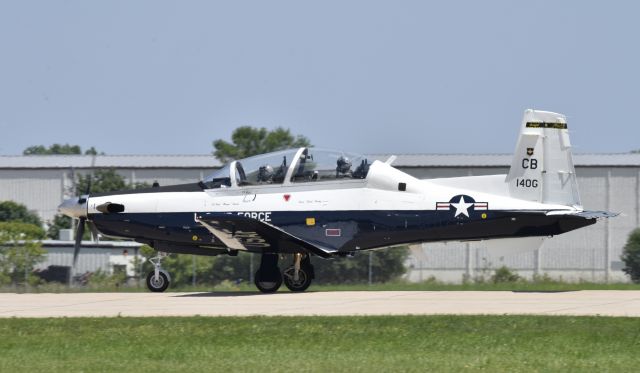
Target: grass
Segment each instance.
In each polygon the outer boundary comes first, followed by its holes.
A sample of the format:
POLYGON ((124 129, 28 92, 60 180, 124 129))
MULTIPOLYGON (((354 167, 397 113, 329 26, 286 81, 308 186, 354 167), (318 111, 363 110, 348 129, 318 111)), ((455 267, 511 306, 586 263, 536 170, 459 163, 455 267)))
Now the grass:
POLYGON ((0 319, 0 372, 116 371, 121 372, 169 371, 209 372, 214 371, 455 371, 631 371, 635 370, 640 343, 640 320, 631 318, 505 316, 390 316, 386 317, 349 317, 135 318, 0 319))

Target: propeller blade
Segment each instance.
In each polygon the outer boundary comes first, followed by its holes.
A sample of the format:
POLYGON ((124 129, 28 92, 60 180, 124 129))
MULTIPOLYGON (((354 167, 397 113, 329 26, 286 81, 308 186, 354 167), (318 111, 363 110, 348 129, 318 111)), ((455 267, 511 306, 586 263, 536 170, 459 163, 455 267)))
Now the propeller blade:
POLYGON ((85 203, 88 196, 89 196, 91 189, 92 180, 92 176, 88 174, 87 187, 84 194, 78 196, 78 203, 81 204, 85 203))
POLYGON ((86 218, 84 217, 80 217, 76 231, 76 235, 74 249, 73 262, 73 266, 74 268, 77 262, 77 258, 81 247, 82 236, 83 237, 86 218))
POLYGON ((86 222, 90 229, 93 240, 96 241, 98 237, 99 233, 99 232, 95 224, 93 221, 87 220, 87 222, 86 222))
POLYGON ((92 178, 92 177, 90 174, 89 177, 86 191, 85 192, 86 195, 89 195, 91 190, 92 178))

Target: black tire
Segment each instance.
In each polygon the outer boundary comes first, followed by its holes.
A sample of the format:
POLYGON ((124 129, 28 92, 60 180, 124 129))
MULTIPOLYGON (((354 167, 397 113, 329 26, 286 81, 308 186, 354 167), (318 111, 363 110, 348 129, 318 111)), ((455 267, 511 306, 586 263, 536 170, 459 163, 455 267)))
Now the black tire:
POLYGON ((313 277, 312 273, 312 269, 308 266, 301 266, 299 273, 299 281, 293 281, 294 273, 294 267, 292 266, 286 269, 283 274, 283 277, 285 285, 290 291, 295 292, 304 292, 311 284, 313 277))
POLYGON ((163 292, 170 286, 170 281, 166 273, 160 270, 158 282, 154 281, 154 271, 151 271, 148 275, 146 279, 146 284, 148 289, 152 292, 163 292))
POLYGON ((255 274, 254 279, 254 283, 260 292, 265 293, 273 293, 277 291, 281 286, 283 281, 282 276, 278 276, 275 281, 264 281, 262 278, 260 269, 255 274))

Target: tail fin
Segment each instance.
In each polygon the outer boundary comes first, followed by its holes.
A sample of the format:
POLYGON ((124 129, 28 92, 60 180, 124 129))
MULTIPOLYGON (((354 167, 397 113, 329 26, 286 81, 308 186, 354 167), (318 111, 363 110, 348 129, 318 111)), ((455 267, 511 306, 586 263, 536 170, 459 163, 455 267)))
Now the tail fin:
POLYGON ((520 134, 511 166, 506 181, 509 185, 510 195, 515 198, 533 201, 579 207, 581 205, 576 180, 566 119, 565 115, 554 113, 529 109, 525 111, 520 134))

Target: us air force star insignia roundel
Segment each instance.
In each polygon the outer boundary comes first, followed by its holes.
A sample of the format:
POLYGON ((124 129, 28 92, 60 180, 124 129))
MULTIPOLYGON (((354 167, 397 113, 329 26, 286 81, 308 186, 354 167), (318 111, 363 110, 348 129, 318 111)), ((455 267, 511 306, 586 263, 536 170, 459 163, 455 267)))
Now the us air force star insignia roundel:
POLYGON ((465 202, 464 197, 465 196, 460 196, 460 200, 456 203, 451 203, 451 207, 452 205, 456 210, 454 217, 456 217, 461 214, 463 214, 468 217, 469 217, 469 215, 468 211, 469 207, 474 205, 474 203, 469 203, 465 202))
POLYGON ((436 210, 454 211, 453 217, 457 219, 461 219, 470 218, 472 213, 475 211, 484 211, 488 210, 488 202, 476 202, 471 196, 465 195, 456 195, 447 202, 436 202, 436 210))

